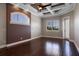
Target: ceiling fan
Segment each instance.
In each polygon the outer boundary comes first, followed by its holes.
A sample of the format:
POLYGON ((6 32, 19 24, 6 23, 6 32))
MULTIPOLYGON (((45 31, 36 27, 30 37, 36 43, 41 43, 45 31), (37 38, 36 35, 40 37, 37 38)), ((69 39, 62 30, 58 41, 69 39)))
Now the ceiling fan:
POLYGON ((51 3, 34 3, 36 4, 31 4, 31 6, 35 8, 39 11, 44 10, 42 9, 46 9, 44 8, 51 5, 51 3))

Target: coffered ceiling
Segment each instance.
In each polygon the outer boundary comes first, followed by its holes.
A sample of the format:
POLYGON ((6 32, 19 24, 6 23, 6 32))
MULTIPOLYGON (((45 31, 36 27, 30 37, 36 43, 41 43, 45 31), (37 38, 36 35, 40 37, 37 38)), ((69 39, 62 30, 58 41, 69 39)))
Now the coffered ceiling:
POLYGON ((74 10, 76 4, 74 3, 16 3, 14 4, 21 8, 32 13, 33 14, 37 16, 44 17, 57 16, 59 16, 67 13, 73 10, 74 10))

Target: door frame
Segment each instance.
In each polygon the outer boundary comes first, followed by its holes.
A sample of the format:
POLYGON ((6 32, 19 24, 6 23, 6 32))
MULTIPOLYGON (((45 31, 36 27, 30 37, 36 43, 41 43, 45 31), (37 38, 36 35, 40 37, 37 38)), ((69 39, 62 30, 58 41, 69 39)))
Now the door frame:
POLYGON ((70 20, 70 16, 64 16, 62 19, 62 37, 65 39, 70 39, 70 20), (66 35, 65 30, 65 25, 64 24, 66 23, 64 23, 67 18, 69 19, 69 32, 68 36, 69 34, 69 38, 66 38, 65 33, 66 35))

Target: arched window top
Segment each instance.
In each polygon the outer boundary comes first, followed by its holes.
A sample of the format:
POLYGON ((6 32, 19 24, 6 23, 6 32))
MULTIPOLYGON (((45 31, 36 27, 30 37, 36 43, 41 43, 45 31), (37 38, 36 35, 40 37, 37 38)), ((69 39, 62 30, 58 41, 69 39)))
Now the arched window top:
POLYGON ((30 18, 25 14, 21 12, 12 12, 10 15, 11 19, 10 17, 11 21, 10 19, 10 24, 14 24, 25 25, 30 25, 30 18))

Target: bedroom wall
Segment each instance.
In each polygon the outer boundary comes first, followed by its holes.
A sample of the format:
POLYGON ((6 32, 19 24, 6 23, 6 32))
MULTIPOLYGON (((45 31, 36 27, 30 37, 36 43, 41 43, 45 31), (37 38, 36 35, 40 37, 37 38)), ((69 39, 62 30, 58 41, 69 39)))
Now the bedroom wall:
MULTIPOLYGON (((3 45, 6 45, 6 40, 7 42, 6 37, 6 4, 0 4, 0 47, 3 47, 3 45)), ((31 38, 33 38, 41 36, 41 18, 32 14, 31 15, 31 38)))
POLYGON ((62 27, 61 29, 62 26, 61 21, 61 17, 57 16, 59 17, 54 17, 46 18, 42 18, 42 36, 46 36, 57 37, 62 37, 62 27), (59 20, 59 25, 60 27, 59 26, 59 31, 47 31, 46 28, 46 22, 49 20, 59 20))
POLYGON ((78 49, 79 47, 79 4, 77 4, 75 9, 74 12, 74 30, 75 38, 74 38, 76 45, 77 43, 78 49))
POLYGON ((70 35, 69 33, 70 39, 70 40, 74 40, 74 11, 72 11, 68 13, 61 16, 61 20, 62 19, 65 17, 69 16, 70 18, 70 24, 69 29, 70 35))
MULTIPOLYGON (((22 16, 18 16, 22 14, 28 17, 30 22, 31 23, 31 19, 30 21, 31 17, 31 13, 27 11, 26 12, 22 9, 18 7, 14 6, 16 5, 11 4, 7 3, 9 4, 6 4, 7 9, 6 7, 7 14, 6 17, 7 22, 6 20, 7 25, 6 23, 7 29, 6 33, 7 32, 6 38, 7 36, 6 40, 7 39, 6 43, 7 41, 7 44, 14 43, 21 41, 30 39, 31 37, 31 25, 30 23, 29 25, 17 24, 18 23, 15 24, 11 23, 12 18, 11 17, 11 13, 17 12, 22 13, 17 16, 20 17, 22 16)), ((18 20, 25 20, 22 18, 23 19, 17 18, 14 19, 20 21, 18 20)), ((21 22, 22 22, 23 21, 21 21, 21 22)))
POLYGON ((32 14, 31 15, 31 38, 33 38, 41 36, 41 18, 32 14))
POLYGON ((6 4, 2 4, 4 3, 0 4, 0 46, 7 44, 6 43, 6 4))

